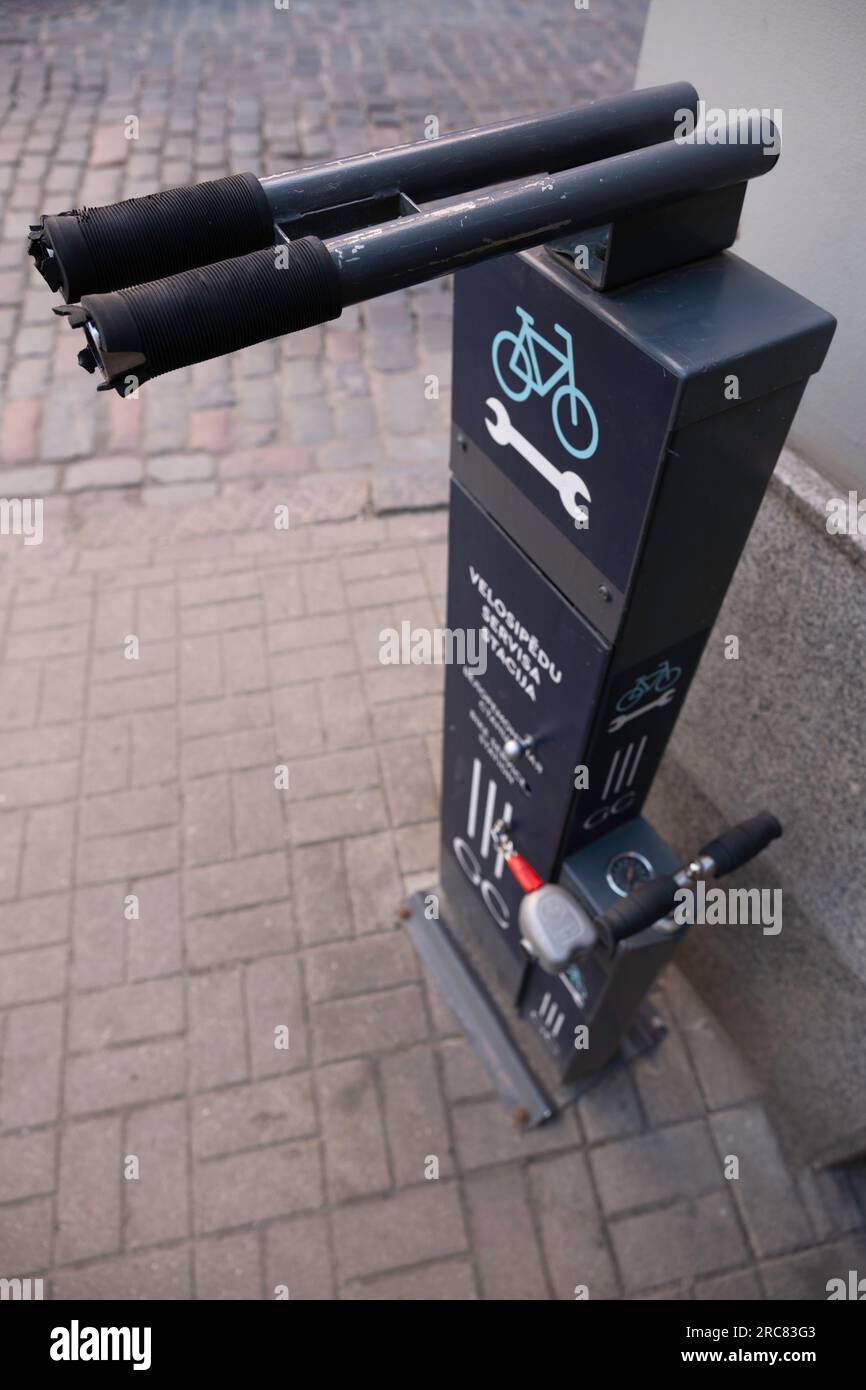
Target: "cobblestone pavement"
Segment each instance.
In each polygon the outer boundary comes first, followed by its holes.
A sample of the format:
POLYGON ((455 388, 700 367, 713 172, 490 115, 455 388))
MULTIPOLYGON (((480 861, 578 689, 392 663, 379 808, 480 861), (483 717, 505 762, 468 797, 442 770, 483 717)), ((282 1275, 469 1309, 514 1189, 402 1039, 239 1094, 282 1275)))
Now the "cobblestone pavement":
POLYGON ((53 1297, 267 1298, 284 1285, 294 1298, 567 1299, 583 1283, 594 1297, 825 1297, 825 1280, 864 1266, 863 1191, 846 1175, 789 1172, 738 1055, 679 974, 668 971, 660 1004, 673 1029, 658 1053, 590 1094, 578 1109, 527 1137, 518 1134, 420 968, 394 913, 405 891, 434 881, 440 682, 437 668, 380 666, 378 634, 383 627, 443 622, 444 513, 352 520, 366 494, 363 478, 340 496, 307 485, 158 511, 112 500, 81 524, 48 507, 44 543, 2 551, 3 661, 0 679, 0 935, 3 1031, 0 1100, 0 1246, 4 1276, 45 1275, 53 1297), (273 505, 289 504, 293 528, 275 531, 273 505), (725 1181, 724 1156, 739 1156, 740 1180, 725 1181), (439 1158, 439 1180, 424 1177, 429 1155, 439 1158), (290 790, 277 789, 275 770, 287 765, 290 790))
POLYGON ((93 395, 66 330, 49 318, 50 296, 22 262, 21 228, 34 213, 250 167, 262 171, 419 136, 428 113, 449 129, 625 88, 630 83, 645 6, 632 0, 571 6, 471 0, 444 9, 419 3, 293 3, 289 14, 262 3, 6 4, 0 16, 0 197, 1 494, 46 497, 44 543, 2 538, 0 571, 0 1276, 44 1275, 51 1297, 268 1298, 285 1285, 293 1298, 566 1299, 583 1283, 594 1297, 823 1297, 826 1279, 863 1266, 865 1190, 856 1175, 791 1173, 735 1050, 677 972, 668 972, 659 1001, 672 1030, 660 1053, 603 1086, 558 1122, 521 1138, 421 971, 393 913, 405 891, 434 880, 440 684, 436 670, 379 666, 378 631, 406 620, 425 627, 442 620, 444 512, 375 515, 380 510, 442 501, 447 457, 450 295, 440 286, 383 301, 330 327, 165 380, 133 402, 93 395), (118 127, 128 113, 141 115, 141 140, 123 141, 118 127), (289 504, 292 529, 275 531, 273 506, 289 504), (727 1183, 721 1160, 738 1153, 742 1177, 727 1183), (438 402, 420 389, 429 372, 443 382, 438 402), (290 790, 275 787, 275 767, 289 765, 290 790), (425 1179, 426 1156, 439 1157, 439 1180, 425 1179))
POLYGON ((3 486, 29 495, 112 487, 141 488, 146 500, 162 502, 246 487, 262 477, 364 467, 373 481, 379 508, 444 502, 449 402, 451 289, 445 282, 345 312, 336 324, 171 375, 155 392, 125 402, 109 392, 94 400, 94 382, 76 366, 77 337, 51 317, 52 296, 22 253, 22 232, 39 214, 146 194, 156 189, 247 170, 261 174, 424 137, 426 117, 435 114, 443 131, 574 104, 631 87, 646 0, 594 0, 589 11, 577 12, 567 0, 452 0, 432 6, 425 0, 291 0, 290 10, 276 10, 271 0, 148 0, 68 6, 55 0, 4 1, 0 24, 0 466, 11 471, 3 486), (139 117, 139 139, 124 138, 129 114, 139 117), (425 377, 439 377, 439 399, 424 394, 425 377))

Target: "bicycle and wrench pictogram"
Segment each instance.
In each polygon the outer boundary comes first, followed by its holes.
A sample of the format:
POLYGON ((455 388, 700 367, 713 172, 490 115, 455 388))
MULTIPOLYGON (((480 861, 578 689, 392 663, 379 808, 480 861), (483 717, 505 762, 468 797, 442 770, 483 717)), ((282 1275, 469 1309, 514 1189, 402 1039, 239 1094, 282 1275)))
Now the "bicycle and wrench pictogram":
POLYGON ((613 718, 608 726, 608 732, 612 733, 617 731, 625 724, 641 716, 652 709, 669 704, 673 700, 675 689, 668 689, 655 699, 630 713, 620 714, 613 718))

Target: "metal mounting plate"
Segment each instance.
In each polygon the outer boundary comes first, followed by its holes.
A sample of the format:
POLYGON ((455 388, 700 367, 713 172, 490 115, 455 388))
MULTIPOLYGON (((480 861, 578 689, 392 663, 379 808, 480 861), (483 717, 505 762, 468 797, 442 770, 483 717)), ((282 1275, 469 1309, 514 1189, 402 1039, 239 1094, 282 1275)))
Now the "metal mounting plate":
POLYGON ((496 1000, 442 921, 425 917, 424 907, 427 894, 415 893, 407 901, 408 916, 404 920, 418 955, 442 997, 457 1018, 509 1113, 522 1128, 534 1129, 570 1105, 617 1068, 652 1050, 668 1032, 653 1005, 645 1001, 615 1056, 594 1075, 571 1084, 558 1085, 552 1097, 541 1085, 512 1037, 496 1000))
POLYGON ((416 950, 443 998, 459 1020, 468 1039, 509 1111, 526 1129, 538 1126, 554 1114, 556 1108, 527 1065, 508 1031, 500 1010, 442 922, 425 916, 425 894, 415 893, 407 901, 409 913, 406 924, 416 950))

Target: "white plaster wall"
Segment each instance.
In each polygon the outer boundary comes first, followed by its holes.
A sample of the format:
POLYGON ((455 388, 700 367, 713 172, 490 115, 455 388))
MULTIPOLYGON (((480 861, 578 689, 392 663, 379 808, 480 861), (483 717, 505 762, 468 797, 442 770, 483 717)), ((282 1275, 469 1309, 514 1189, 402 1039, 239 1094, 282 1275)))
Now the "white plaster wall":
POLYGON ((839 485, 866 493, 866 105, 866 0, 652 0, 635 85, 644 86, 680 79, 691 81, 709 106, 782 109, 782 157, 770 175, 753 182, 747 193, 737 252, 834 314, 840 323, 824 368, 809 384, 789 442, 839 485))

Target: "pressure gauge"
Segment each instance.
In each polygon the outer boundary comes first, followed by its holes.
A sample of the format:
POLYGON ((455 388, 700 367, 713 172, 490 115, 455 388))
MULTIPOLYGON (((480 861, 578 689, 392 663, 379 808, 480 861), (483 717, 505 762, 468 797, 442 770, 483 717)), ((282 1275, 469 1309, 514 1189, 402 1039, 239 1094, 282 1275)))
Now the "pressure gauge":
POLYGON ((608 864, 606 876, 608 885, 620 896, 625 897, 642 883, 650 879, 653 874, 652 866, 645 857, 635 851, 625 851, 614 856, 608 864))

